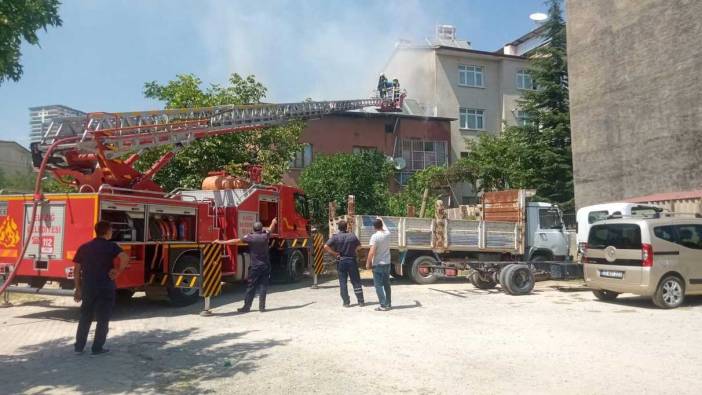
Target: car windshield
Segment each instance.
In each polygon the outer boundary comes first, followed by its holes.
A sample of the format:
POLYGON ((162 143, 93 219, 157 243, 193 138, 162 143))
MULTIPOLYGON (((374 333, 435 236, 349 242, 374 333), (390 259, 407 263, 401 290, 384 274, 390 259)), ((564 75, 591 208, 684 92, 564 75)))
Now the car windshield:
POLYGON ((591 248, 601 249, 612 246, 618 249, 641 249, 641 234, 640 227, 635 224, 603 224, 593 226, 590 231, 588 241, 588 247, 591 248))

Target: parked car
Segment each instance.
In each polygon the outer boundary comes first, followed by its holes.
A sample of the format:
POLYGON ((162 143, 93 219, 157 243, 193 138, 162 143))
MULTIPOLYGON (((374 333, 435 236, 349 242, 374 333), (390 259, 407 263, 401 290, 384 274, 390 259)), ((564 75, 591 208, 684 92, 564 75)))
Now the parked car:
POLYGON ((702 219, 680 218, 665 215, 660 218, 649 218, 635 217, 605 220, 592 224, 587 242, 583 261, 586 284, 600 300, 612 300, 622 293, 631 293, 644 296, 650 296, 655 304, 662 308, 676 308, 682 304, 686 295, 702 294, 702 219))
POLYGON ((576 237, 578 252, 581 256, 583 252, 583 247, 587 242, 590 229, 593 223, 606 219, 611 216, 627 217, 634 216, 652 216, 665 210, 655 206, 645 204, 624 202, 611 202, 583 207, 578 210, 576 214, 576 219, 577 225, 576 231, 577 235, 576 237))

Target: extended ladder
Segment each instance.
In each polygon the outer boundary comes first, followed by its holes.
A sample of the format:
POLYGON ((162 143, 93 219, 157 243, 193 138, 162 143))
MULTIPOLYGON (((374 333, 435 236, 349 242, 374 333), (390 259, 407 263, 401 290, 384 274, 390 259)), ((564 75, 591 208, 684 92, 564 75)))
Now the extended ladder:
POLYGON ((155 111, 112 113, 91 113, 84 117, 71 117, 57 119, 50 123, 41 141, 32 150, 37 154, 44 154, 50 145, 59 139, 74 138, 69 142, 58 146, 54 152, 77 151, 91 153, 100 152, 107 159, 114 159, 127 153, 170 144, 185 145, 197 139, 239 131, 262 128, 283 124, 296 119, 315 119, 326 115, 368 107, 387 108, 386 100, 377 98, 356 100, 309 102, 278 104, 233 105, 187 109, 172 109, 155 111))

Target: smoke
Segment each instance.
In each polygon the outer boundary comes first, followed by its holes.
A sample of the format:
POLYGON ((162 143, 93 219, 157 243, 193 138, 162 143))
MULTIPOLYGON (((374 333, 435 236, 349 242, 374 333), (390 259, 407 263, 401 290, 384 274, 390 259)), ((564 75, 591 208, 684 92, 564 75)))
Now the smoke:
POLYGON ((221 81, 231 73, 253 74, 269 88, 268 101, 298 101, 308 97, 317 100, 367 97, 375 86, 379 74, 392 53, 395 44, 400 38, 416 41, 432 34, 434 22, 418 1, 366 1, 350 2, 334 1, 269 0, 253 2, 248 1, 204 3, 205 15, 198 29, 209 56, 206 80, 221 81))

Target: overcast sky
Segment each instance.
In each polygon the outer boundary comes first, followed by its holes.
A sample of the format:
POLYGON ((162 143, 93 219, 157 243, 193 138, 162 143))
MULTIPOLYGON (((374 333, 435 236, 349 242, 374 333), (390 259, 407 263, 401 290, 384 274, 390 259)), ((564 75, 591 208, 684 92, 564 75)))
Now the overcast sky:
POLYGON ((492 51, 532 29, 535 25, 528 17, 529 13, 546 10, 542 0, 439 0, 357 1, 325 0, 191 1, 135 1, 65 0, 60 9, 63 25, 40 35, 41 47, 23 46, 24 75, 18 83, 6 82, 0 86, 0 139, 13 140, 27 146, 29 126, 28 107, 49 104, 63 104, 84 111, 124 111, 160 108, 162 104, 143 98, 143 82, 154 80, 165 82, 180 73, 195 73, 207 83, 224 83, 230 73, 253 74, 270 89, 267 101, 278 102, 298 101, 308 97, 318 100, 364 98, 370 93, 397 40, 402 39, 415 41, 432 36, 435 24, 454 24, 459 38, 469 40, 475 49, 492 51))

